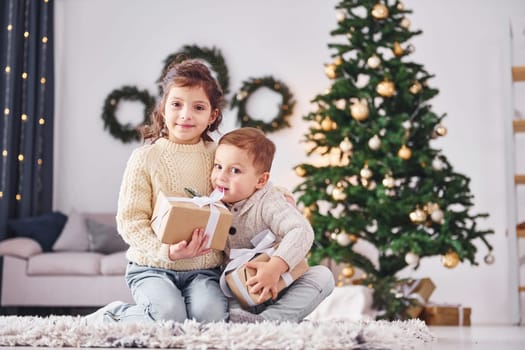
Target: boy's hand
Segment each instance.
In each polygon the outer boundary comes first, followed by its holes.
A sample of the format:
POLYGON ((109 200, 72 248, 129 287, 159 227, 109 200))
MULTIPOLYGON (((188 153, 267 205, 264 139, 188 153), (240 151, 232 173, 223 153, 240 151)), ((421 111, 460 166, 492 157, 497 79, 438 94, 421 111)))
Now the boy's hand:
POLYGON ((277 287, 279 279, 282 273, 286 272, 289 268, 286 262, 279 257, 273 257, 267 262, 254 262, 250 261, 245 265, 249 268, 252 268, 256 270, 256 274, 247 280, 246 285, 250 287, 249 292, 251 293, 260 294, 257 302, 261 303, 269 297, 275 300, 277 298, 278 292, 277 287))
POLYGON ((196 228, 193 232, 192 237, 189 243, 185 240, 169 246, 169 257, 171 260, 175 260, 194 257, 202 255, 209 253, 213 249, 205 248, 208 241, 208 236, 204 234, 204 229, 200 228, 196 228))

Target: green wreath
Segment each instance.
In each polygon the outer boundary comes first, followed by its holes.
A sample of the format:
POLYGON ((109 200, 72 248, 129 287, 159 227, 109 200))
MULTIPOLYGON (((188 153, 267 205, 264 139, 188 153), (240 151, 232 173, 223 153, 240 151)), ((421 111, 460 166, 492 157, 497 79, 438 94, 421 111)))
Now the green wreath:
POLYGON ((227 66, 220 50, 214 47, 211 48, 201 47, 194 45, 185 45, 181 50, 168 56, 164 61, 164 67, 157 82, 159 85, 159 94, 162 95, 162 89, 161 82, 167 71, 167 70, 171 63, 182 57, 193 59, 201 59, 209 63, 217 75, 217 79, 223 91, 223 95, 227 95, 229 92, 229 78, 227 66))
POLYGON ((135 87, 131 86, 124 86, 119 89, 113 90, 106 98, 104 104, 102 116, 104 123, 104 129, 109 129, 110 134, 119 139, 124 143, 141 140, 136 128, 148 122, 148 118, 156 103, 155 97, 151 96, 147 90, 139 90, 135 87), (134 126, 129 124, 123 125, 118 121, 115 114, 120 100, 138 101, 142 102, 144 106, 144 119, 142 123, 136 126, 134 126))
POLYGON ((295 103, 292 98, 293 97, 290 91, 286 85, 270 76, 259 78, 251 78, 250 80, 243 82, 241 89, 234 97, 231 102, 231 109, 238 107, 237 118, 242 127, 255 127, 260 129, 264 132, 273 132, 290 126, 290 125, 287 119, 293 112, 293 108, 295 103), (282 101, 280 105, 278 114, 269 122, 265 122, 261 120, 255 120, 246 112, 246 105, 250 95, 261 87, 266 87, 276 92, 282 96, 282 101))

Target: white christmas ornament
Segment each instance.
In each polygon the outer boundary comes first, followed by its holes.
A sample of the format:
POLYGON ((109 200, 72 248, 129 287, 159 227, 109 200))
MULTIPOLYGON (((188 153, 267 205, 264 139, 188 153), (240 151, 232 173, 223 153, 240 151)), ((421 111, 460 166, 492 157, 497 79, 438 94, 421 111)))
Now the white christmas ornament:
POLYGON ((353 147, 353 145, 349 139, 347 138, 349 137, 345 137, 343 141, 341 141, 340 145, 339 143, 339 147, 343 153, 347 153, 351 151, 353 147))
POLYGON ((346 17, 346 15, 345 11, 339 10, 341 11, 337 11, 336 16, 337 21, 339 22, 343 21, 346 17))
POLYGON ((407 130, 411 128, 411 122, 409 121, 405 121, 402 123, 402 127, 407 130))
POLYGON ((405 262, 409 265, 417 265, 420 259, 418 255, 412 252, 410 252, 405 255, 405 262))
POLYGON ((433 159, 432 164, 432 168, 435 170, 439 171, 443 170, 444 166, 444 164, 442 160, 436 157, 436 158, 433 159))
POLYGON ((350 237, 346 232, 342 232, 337 235, 337 243, 342 246, 348 246, 351 242, 350 237))
POLYGON ((335 187, 333 184, 329 184, 326 188, 326 192, 328 195, 332 195, 333 192, 335 187))
POLYGON ((443 219, 444 215, 443 211, 439 209, 436 210, 435 210, 431 213, 431 217, 432 221, 436 222, 437 223, 441 223, 443 219))
POLYGON ((345 110, 346 108, 346 100, 344 99, 340 99, 336 101, 335 104, 338 109, 345 110))
POLYGON ((378 135, 374 135, 368 142, 368 145, 370 149, 374 150, 374 151, 379 149, 381 145, 381 141, 378 135))

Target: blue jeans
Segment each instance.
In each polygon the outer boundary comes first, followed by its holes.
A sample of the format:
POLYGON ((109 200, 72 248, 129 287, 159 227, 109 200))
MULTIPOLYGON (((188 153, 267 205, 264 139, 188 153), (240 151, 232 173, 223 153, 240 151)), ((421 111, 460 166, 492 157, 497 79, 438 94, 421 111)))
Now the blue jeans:
POLYGON ((220 289, 219 280, 221 273, 221 268, 186 271, 177 271, 143 266, 129 262, 126 271, 126 281, 130 289, 136 305, 124 304, 106 312, 106 316, 117 322, 137 322, 167 320, 172 320, 178 322, 183 322, 187 319, 194 319, 200 322, 222 321, 228 319, 228 301, 220 289))
MULTIPOLYGON (((264 303, 247 309, 250 313, 258 314, 267 320, 274 320, 300 322, 316 308, 327 296, 331 294, 335 286, 333 274, 328 268, 322 265, 312 266, 300 277, 289 286, 281 292, 276 300, 271 299, 264 303)), ((240 308, 240 304, 234 299, 230 299, 230 308, 240 308)))

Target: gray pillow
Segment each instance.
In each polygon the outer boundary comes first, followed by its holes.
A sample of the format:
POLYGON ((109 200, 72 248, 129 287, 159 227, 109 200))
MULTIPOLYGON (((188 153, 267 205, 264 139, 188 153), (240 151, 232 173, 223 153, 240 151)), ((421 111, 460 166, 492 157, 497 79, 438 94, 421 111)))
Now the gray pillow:
POLYGON ((118 233, 116 227, 109 225, 87 218, 86 219, 86 223, 88 231, 89 250, 105 254, 109 254, 126 250, 129 247, 118 233))
POLYGON ((74 209, 72 209, 68 216, 67 221, 60 235, 52 248, 53 251, 88 251, 89 247, 89 242, 88 238, 89 234, 86 226, 85 217, 74 209))

